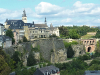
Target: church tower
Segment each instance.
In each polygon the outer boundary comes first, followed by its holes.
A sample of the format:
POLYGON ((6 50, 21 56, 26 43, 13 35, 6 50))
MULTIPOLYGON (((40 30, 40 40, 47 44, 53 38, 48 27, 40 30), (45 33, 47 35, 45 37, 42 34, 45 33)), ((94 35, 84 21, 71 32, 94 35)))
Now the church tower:
POLYGON ((25 23, 27 23, 27 18, 25 10, 24 9, 22 16, 22 21, 25 23))

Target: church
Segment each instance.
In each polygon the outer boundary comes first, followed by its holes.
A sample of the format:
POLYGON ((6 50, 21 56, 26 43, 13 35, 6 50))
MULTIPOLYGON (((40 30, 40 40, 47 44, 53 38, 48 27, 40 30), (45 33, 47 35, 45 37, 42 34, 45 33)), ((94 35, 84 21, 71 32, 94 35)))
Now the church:
POLYGON ((51 23, 49 28, 47 24, 46 17, 44 23, 45 24, 35 24, 34 21, 31 23, 27 23, 27 18, 25 10, 24 9, 22 16, 22 20, 10 20, 6 19, 5 24, 5 28, 7 29, 11 29, 13 31, 15 40, 16 42, 22 39, 23 35, 24 36, 28 39, 26 40, 33 40, 35 38, 48 38, 50 35, 55 34, 57 36, 59 36, 59 29, 57 27, 53 27, 53 26, 51 23))

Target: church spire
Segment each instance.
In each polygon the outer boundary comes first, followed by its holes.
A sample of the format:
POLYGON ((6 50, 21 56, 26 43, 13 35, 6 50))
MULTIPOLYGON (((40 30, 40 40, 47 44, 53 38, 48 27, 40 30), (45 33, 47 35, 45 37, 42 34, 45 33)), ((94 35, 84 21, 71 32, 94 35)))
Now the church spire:
POLYGON ((25 8, 22 15, 22 17, 26 17, 26 15, 25 8))
POLYGON ((22 21, 25 23, 27 23, 27 18, 25 10, 25 8, 22 15, 22 21))
POLYGON ((45 23, 47 26, 46 16, 45 18, 45 23))
POLYGON ((46 20, 46 16, 45 18, 45 22, 48 22, 46 20))

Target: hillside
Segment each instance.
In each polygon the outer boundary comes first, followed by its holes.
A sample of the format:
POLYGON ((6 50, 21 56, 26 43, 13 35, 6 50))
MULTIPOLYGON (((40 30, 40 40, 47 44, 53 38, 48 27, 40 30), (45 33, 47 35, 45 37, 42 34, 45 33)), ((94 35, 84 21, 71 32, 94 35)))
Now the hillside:
POLYGON ((87 34, 81 37, 81 39, 86 39, 93 38, 96 34, 96 32, 88 32, 87 34))

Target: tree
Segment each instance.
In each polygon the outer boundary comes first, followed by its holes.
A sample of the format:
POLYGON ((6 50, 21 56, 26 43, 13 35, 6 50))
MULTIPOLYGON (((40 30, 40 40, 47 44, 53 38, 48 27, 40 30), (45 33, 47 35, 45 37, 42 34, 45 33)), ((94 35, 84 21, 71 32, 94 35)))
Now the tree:
POLYGON ((11 58, 14 60, 12 61, 15 61, 14 65, 16 69, 18 62, 20 62, 20 58, 18 57, 19 53, 20 52, 16 51, 15 52, 11 58))
POLYGON ((24 35, 23 38, 23 42, 27 42, 27 39, 24 35))
POLYGON ((6 63, 7 63, 11 70, 14 70, 14 64, 15 62, 11 59, 9 55, 7 55, 0 47, 0 55, 4 57, 2 58, 4 58, 6 63))
POLYGON ((31 50, 27 59, 27 66, 32 66, 36 64, 36 60, 35 59, 34 54, 31 50))
POLYGON ((12 44, 16 43, 15 42, 14 36, 12 31, 10 29, 6 31, 6 36, 10 36, 8 37, 12 38, 12 44))
POLYGON ((75 31, 77 30, 73 29, 69 31, 69 34, 70 38, 75 39, 79 39, 80 37, 80 35, 75 31))
POLYGON ((72 58, 74 56, 74 52, 71 46, 69 46, 67 50, 67 56, 68 58, 72 58))
POLYGON ((68 31, 67 27, 62 26, 60 27, 59 28, 61 37, 65 37, 68 36, 68 31))
POLYGON ((0 56, 0 75, 9 75, 10 71, 10 68, 6 62, 3 56, 1 54, 0 56))
POLYGON ((95 36, 95 38, 100 38, 100 30, 98 30, 95 36))

